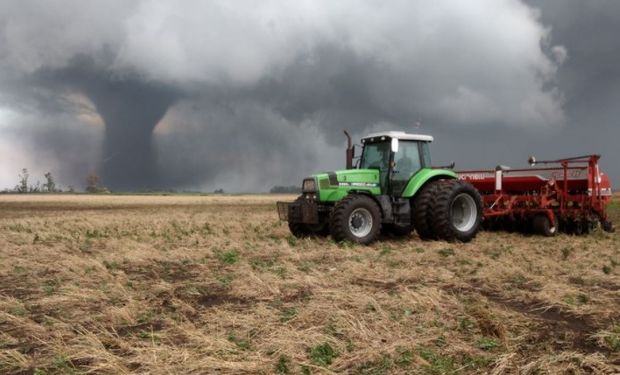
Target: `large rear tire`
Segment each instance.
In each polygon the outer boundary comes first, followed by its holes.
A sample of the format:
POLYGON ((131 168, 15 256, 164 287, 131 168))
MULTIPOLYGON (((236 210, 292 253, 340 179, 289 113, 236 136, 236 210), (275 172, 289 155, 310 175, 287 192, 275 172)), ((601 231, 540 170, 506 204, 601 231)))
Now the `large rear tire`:
POLYGON ((433 230, 432 219, 432 208, 435 203, 435 198, 441 181, 432 181, 424 186, 414 199, 414 211, 412 217, 415 229, 421 239, 426 240, 437 239, 437 237, 433 230))
POLYGON ((479 229, 482 216, 482 207, 481 198, 478 192, 471 184, 457 180, 443 180, 439 185, 431 212, 433 233, 441 239, 451 242, 459 241, 464 242, 469 242, 475 237, 479 229))
POLYGON ((338 242, 343 241, 348 241, 366 245, 376 240, 381 230, 381 212, 379 207, 373 199, 364 195, 353 194, 344 198, 336 204, 332 212, 330 223, 330 231, 334 240, 338 242))

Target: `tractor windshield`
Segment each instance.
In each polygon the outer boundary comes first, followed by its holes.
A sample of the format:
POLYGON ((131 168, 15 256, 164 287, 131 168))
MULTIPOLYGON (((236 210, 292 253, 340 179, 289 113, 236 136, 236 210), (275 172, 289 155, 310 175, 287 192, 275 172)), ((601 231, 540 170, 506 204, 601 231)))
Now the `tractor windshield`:
POLYGON ((360 166, 361 169, 378 169, 381 171, 387 171, 389 166, 389 162, 391 147, 390 142, 381 142, 377 143, 367 143, 364 145, 363 152, 361 157, 360 166))

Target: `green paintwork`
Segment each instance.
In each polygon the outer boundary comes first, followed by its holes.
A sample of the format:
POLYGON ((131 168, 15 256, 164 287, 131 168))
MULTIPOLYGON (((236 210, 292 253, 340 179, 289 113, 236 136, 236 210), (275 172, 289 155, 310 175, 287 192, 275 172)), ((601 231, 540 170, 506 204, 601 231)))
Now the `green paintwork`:
POLYGON ((375 169, 350 169, 318 174, 313 176, 317 181, 319 192, 319 201, 324 202, 336 202, 348 195, 351 190, 362 191, 366 191, 374 195, 381 194, 379 183, 379 171, 375 169), (329 174, 335 172, 339 185, 334 185, 330 183, 329 174))
POLYGON ((453 179, 457 178, 457 174, 453 170, 423 168, 416 173, 409 181, 406 186, 401 196, 405 198, 409 198, 414 196, 423 185, 431 179, 438 178, 442 178, 453 179))
MULTIPOLYGON (((317 199, 322 202, 336 202, 341 200, 353 190, 358 191, 366 191, 374 195, 378 195, 382 194, 379 182, 379 171, 375 169, 350 169, 318 174, 313 176, 317 182, 318 189, 319 193, 317 199), (334 185, 333 176, 331 182, 329 176, 332 173, 336 175, 338 184, 334 185)), ((456 173, 450 170, 424 168, 417 172, 410 180, 403 191, 402 197, 413 197, 424 184, 431 179, 436 178, 457 178, 456 173)))

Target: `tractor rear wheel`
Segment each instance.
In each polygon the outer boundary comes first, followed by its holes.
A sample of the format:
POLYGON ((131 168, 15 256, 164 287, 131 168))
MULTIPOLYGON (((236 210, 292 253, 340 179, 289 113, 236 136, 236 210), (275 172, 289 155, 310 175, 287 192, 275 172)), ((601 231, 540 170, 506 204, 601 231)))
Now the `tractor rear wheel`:
POLYGON ((381 230, 381 212, 379 207, 373 199, 364 195, 353 194, 344 198, 336 204, 331 214, 330 227, 330 231, 335 241, 349 241, 366 245, 376 240, 381 230))
POLYGON ((433 232, 441 239, 451 242, 457 241, 468 242, 472 240, 476 235, 479 229, 482 216, 482 207, 481 198, 478 192, 471 184, 457 180, 443 180, 439 185, 431 212, 433 232))
POLYGON ((412 217, 415 229, 421 239, 425 240, 436 239, 436 236, 433 230, 431 213, 435 202, 435 198, 439 187, 440 181, 433 181, 426 184, 416 196, 413 203, 414 208, 413 217, 412 217))
POLYGON ((549 237, 554 236, 557 232, 557 226, 551 224, 549 219, 547 215, 542 214, 534 217, 533 222, 534 231, 538 234, 549 237))

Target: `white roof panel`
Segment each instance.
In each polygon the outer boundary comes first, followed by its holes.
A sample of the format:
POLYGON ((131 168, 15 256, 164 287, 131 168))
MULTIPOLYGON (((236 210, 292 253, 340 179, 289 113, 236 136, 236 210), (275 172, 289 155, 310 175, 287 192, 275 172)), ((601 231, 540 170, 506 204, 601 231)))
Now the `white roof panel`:
POLYGON ((368 140, 372 138, 377 139, 382 137, 397 138, 403 140, 411 140, 431 142, 435 139, 429 135, 413 134, 407 133, 400 131, 387 131, 385 132, 373 133, 366 136, 361 139, 368 140))

